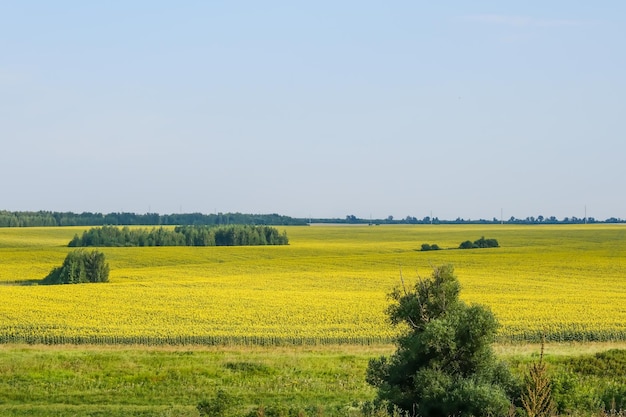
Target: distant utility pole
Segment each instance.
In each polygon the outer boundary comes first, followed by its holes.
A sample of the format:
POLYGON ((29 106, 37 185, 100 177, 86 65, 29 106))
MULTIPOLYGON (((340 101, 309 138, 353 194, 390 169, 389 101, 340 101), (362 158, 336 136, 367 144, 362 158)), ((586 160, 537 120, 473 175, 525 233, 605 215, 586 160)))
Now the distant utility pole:
POLYGON ((585 204, 584 211, 584 223, 587 224, 587 208, 585 204))
POLYGON ((503 210, 501 207, 501 224, 503 224, 503 210))

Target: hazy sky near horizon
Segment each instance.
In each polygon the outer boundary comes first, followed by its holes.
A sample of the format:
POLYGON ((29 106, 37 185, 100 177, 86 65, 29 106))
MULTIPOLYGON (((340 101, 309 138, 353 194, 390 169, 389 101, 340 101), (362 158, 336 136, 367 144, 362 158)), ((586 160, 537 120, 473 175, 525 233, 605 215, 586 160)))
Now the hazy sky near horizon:
POLYGON ((423 217, 431 214, 442 219, 544 216, 591 216, 601 220, 612 216, 626 218, 626 3, 621 1, 589 2, 583 1, 473 2, 377 1, 132 1, 92 2, 62 1, 0 1, 0 141, 2 186, 0 209, 113 212, 219 212, 276 213, 298 217, 423 217))

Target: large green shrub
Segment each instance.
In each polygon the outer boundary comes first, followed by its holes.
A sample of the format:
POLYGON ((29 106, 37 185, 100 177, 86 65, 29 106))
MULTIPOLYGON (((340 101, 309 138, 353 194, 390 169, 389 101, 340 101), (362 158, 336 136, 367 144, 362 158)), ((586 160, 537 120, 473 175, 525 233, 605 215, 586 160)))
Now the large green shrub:
POLYGON ((494 248, 499 247, 499 242, 495 239, 485 239, 483 235, 481 238, 476 240, 473 243, 469 240, 463 242, 459 245, 459 249, 464 249, 487 248, 494 248))
POLYGON ((108 282, 109 274, 109 266, 105 259, 105 254, 96 250, 90 252, 81 249, 69 253, 66 257, 61 267, 54 268, 47 277, 42 282, 42 284, 50 285, 57 284, 70 284, 87 283, 108 282))
POLYGON ((487 309, 479 305, 467 305, 459 299, 460 285, 450 265, 435 267, 429 279, 418 281, 412 289, 398 288, 390 296, 394 301, 387 311, 392 324, 401 326, 404 330, 397 340, 397 349, 393 356, 370 360, 367 372, 367 382, 378 389, 378 401, 389 404, 390 411, 395 407, 410 415, 443 417, 454 416, 493 416, 506 415, 510 409, 511 398, 515 398, 518 389, 505 365, 497 360, 491 348, 498 324, 493 314, 487 309))

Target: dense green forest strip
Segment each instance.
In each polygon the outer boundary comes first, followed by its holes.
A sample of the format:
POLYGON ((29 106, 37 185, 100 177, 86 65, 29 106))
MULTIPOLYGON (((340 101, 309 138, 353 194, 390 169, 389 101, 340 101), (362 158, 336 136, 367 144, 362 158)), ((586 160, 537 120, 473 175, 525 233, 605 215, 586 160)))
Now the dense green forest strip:
POLYGON ((162 214, 152 213, 140 214, 123 212, 106 214, 86 212, 82 213, 41 211, 33 212, 0 211, 0 227, 37 227, 60 226, 91 226, 114 225, 144 225, 148 226, 185 225, 225 225, 238 224, 261 225, 305 225, 308 221, 275 214, 253 214, 231 213, 204 214, 200 213, 176 214, 162 214))
POLYGON ((271 245, 287 245, 289 241, 286 232, 280 233, 276 228, 268 226, 240 225, 231 225, 227 226, 178 226, 173 229, 167 229, 162 227, 150 229, 108 226, 96 227, 84 232, 80 238, 77 234, 67 246, 74 247, 84 247, 88 246, 103 247, 171 246, 248 246, 271 245))

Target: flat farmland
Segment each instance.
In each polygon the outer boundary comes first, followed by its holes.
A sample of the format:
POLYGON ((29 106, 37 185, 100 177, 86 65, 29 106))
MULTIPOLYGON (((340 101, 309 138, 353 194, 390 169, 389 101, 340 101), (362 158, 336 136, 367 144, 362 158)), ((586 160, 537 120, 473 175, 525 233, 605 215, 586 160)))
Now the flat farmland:
POLYGON ((395 333, 386 320, 387 293, 400 283, 400 273, 408 284, 429 275, 433 265, 452 263, 462 285, 461 297, 468 302, 489 306, 501 323, 500 342, 537 342, 544 333, 550 341, 626 341, 626 225, 590 224, 585 225, 445 225, 277 227, 288 234, 289 246, 225 247, 150 247, 100 248, 110 264, 110 283, 54 286, 33 285, 61 263, 71 249, 66 246, 73 236, 87 228, 0 228, 0 340, 5 343, 175 344, 232 345, 370 344, 390 343, 395 333), (455 249, 463 241, 482 237, 498 239, 500 248, 463 250, 455 249), (443 250, 420 252, 422 243, 437 244, 443 250))

